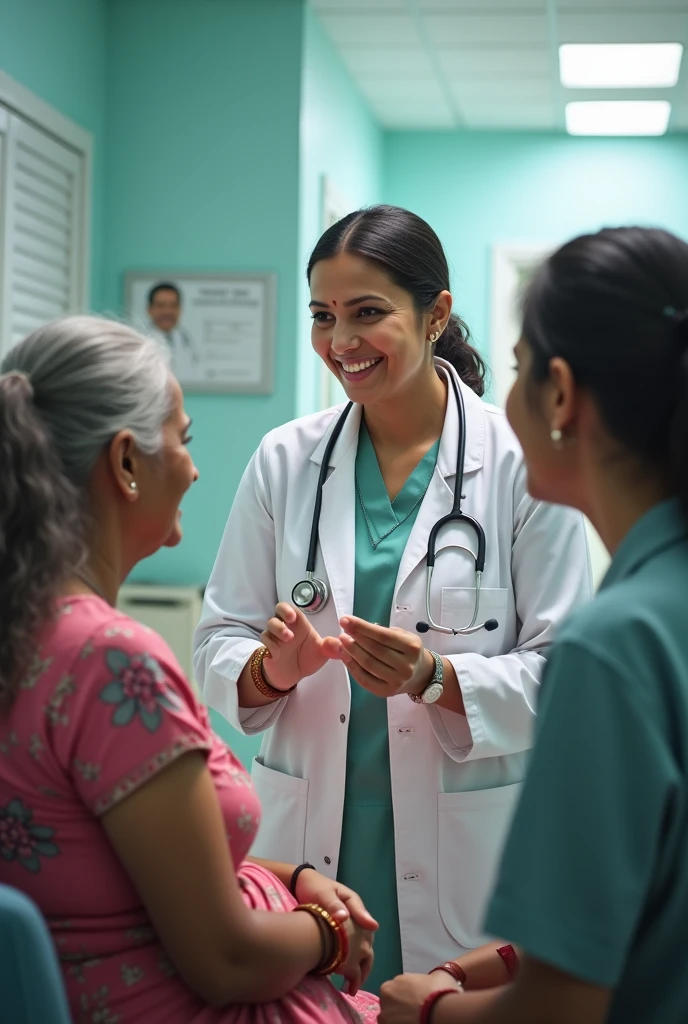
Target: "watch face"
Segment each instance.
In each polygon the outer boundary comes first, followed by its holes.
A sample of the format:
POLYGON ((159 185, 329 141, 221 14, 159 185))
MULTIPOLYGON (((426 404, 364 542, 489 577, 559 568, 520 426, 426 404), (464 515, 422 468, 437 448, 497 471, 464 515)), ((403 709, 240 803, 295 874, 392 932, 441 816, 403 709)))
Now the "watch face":
POLYGON ((424 704, 432 704, 439 700, 443 693, 443 684, 438 682, 432 682, 425 690, 422 695, 422 700, 424 704))

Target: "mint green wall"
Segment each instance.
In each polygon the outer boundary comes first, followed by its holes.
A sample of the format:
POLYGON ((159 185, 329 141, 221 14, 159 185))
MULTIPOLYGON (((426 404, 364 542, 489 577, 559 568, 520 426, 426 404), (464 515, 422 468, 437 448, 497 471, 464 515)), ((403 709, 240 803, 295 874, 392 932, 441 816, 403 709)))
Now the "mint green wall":
POLYGON ((382 132, 315 14, 307 4, 304 10, 304 37, 302 75, 300 138, 300 299, 298 313, 299 358, 297 388, 297 410, 300 415, 318 408, 320 363, 310 346, 310 321, 307 306, 309 299, 305 270, 310 252, 322 232, 323 175, 327 176, 352 210, 382 200, 382 132))
MULTIPOLYGON (((108 21, 107 152, 105 243, 104 257, 106 309, 121 312, 124 273, 133 269, 274 271, 278 278, 275 392, 270 396, 190 395, 185 404, 194 421, 192 451, 201 476, 184 501, 185 540, 177 549, 162 551, 136 568, 134 579, 154 582, 205 583, 210 572, 240 475, 265 431, 295 415, 296 365, 296 307, 298 256, 299 123, 303 13, 301 0, 240 0, 190 3, 186 0, 110 0, 108 21)), ((237 735, 218 715, 212 714, 215 727, 247 763, 257 743, 237 735)))
POLYGON ((106 0, 0 0, 0 69, 94 135, 93 164, 93 191, 91 261, 91 300, 96 309, 101 303, 101 271, 103 191, 105 102, 106 0))
POLYGON ((133 577, 141 582, 204 583, 208 578, 239 477, 265 431, 295 415, 295 355, 296 291, 298 252, 298 160, 302 11, 301 0, 256 0, 190 3, 186 0, 116 0, 108 5, 107 152, 105 235, 105 305, 108 310, 121 312, 124 273, 133 269, 273 271, 278 275, 278 300, 275 392, 270 396, 190 395, 185 404, 194 421, 192 451, 201 475, 184 502, 185 542, 177 549, 164 551, 138 566, 133 577))
POLYGON ((389 133, 385 138, 385 168, 384 189, 386 201, 408 207, 429 221, 442 239, 453 269, 453 284, 456 306, 468 322, 480 347, 489 353, 489 325, 491 249, 494 244, 520 242, 557 243, 579 233, 609 225, 635 222, 663 226, 688 238, 688 136, 654 139, 606 139, 574 138, 563 135, 488 133, 432 133, 389 133))

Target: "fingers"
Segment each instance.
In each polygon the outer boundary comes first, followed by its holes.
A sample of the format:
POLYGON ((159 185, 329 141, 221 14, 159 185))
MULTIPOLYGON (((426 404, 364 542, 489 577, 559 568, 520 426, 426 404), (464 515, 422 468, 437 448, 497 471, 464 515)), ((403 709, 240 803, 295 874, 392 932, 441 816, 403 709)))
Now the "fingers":
POLYGON ((361 985, 364 984, 369 976, 373 966, 374 960, 374 952, 371 948, 369 955, 363 960, 361 962, 359 966, 361 975, 361 985))
POLYGON ((366 909, 360 897, 355 893, 351 892, 351 895, 343 896, 344 904, 348 913, 353 921, 362 928, 372 932, 376 931, 379 927, 378 923, 366 909))
POLYGON ((388 685, 402 685, 412 676, 412 667, 407 665, 391 666, 380 660, 347 635, 342 635, 341 643, 347 655, 371 676, 388 685))
POLYGON ((324 656, 331 660, 343 660, 345 653, 345 651, 340 639, 332 637, 326 637, 322 639, 322 645, 321 649, 324 656))
POLYGON ((361 988, 361 972, 360 967, 356 966, 357 967, 352 967, 351 971, 347 976, 347 993, 351 996, 355 996, 361 988))
POLYGON ((335 919, 342 922, 349 919, 350 915, 350 909, 339 899, 335 899, 328 901, 324 901, 322 905, 325 910, 335 919))
POLYGON ((356 643, 359 648, 393 671, 401 671, 408 662, 408 651, 401 652, 393 649, 386 644, 360 633, 354 636, 346 632, 339 640, 348 647, 347 640, 356 643))
POLYGON ((340 625, 345 632, 357 639, 364 637, 375 640, 396 651, 404 653, 410 650, 418 651, 422 645, 420 638, 415 634, 397 628, 385 627, 372 623, 354 616, 345 616, 340 621, 340 625))
POLYGON ((386 698, 395 695, 397 691, 396 686, 391 686, 380 679, 363 668, 352 658, 347 655, 341 659, 346 665, 350 675, 358 684, 376 696, 386 698))

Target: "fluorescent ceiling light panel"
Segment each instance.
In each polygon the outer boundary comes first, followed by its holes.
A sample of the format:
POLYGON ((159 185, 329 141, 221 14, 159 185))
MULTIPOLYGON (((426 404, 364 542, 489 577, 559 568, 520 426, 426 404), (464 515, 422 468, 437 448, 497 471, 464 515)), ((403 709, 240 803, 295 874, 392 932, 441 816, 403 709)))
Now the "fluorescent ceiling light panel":
POLYGON ((677 84, 683 49, 680 43, 643 44, 563 44, 559 49, 561 84, 569 88, 671 88, 677 84))
POLYGON ((667 101, 589 101, 568 103, 565 110, 567 131, 573 135, 612 135, 619 136, 652 135, 661 135, 666 132, 672 105, 667 101))

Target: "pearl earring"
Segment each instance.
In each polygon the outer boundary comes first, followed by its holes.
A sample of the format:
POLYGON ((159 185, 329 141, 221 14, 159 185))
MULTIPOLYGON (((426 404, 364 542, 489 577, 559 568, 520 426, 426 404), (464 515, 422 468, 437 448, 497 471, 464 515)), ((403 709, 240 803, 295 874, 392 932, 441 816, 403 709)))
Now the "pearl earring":
POLYGON ((138 489, 137 485, 135 481, 131 481, 129 485, 130 489, 132 492, 136 492, 138 489))
POLYGON ((550 436, 552 441, 555 446, 559 445, 563 438, 563 434, 561 430, 557 428, 551 429, 550 436))

